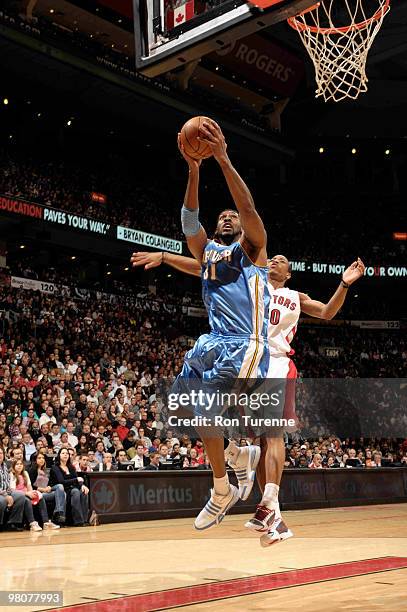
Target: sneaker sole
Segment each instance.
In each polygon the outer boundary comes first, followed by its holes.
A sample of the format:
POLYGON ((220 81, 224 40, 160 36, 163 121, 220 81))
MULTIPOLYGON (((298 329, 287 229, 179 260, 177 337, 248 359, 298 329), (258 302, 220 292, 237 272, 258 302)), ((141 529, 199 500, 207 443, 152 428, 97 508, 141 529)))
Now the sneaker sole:
POLYGON ((289 528, 288 531, 281 534, 279 539, 271 540, 267 539, 267 535, 263 535, 260 539, 260 542, 261 546, 265 548, 273 545, 293 537, 293 533, 289 528))
POLYGON ((239 485, 239 495, 241 500, 246 501, 250 495, 253 487, 256 474, 256 469, 260 459, 261 454, 261 450, 259 446, 254 446, 250 451, 250 456, 249 460, 250 464, 248 467, 248 474, 247 478, 249 482, 241 487, 241 489, 239 485))
POLYGON ((231 507, 240 499, 239 495, 239 491, 235 488, 234 494, 231 500, 228 505, 222 513, 215 519, 212 522, 207 525, 203 527, 197 527, 195 523, 194 522, 194 526, 195 530, 200 531, 205 530, 220 524, 223 520, 224 519, 226 514, 231 507))

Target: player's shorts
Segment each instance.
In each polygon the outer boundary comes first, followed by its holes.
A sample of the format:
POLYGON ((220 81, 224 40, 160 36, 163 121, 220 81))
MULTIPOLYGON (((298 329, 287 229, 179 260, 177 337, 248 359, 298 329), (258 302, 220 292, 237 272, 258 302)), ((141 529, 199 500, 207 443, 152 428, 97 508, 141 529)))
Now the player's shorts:
POLYGON ((297 369, 291 358, 287 356, 276 356, 270 355, 269 364, 267 375, 267 379, 275 379, 285 381, 287 381, 285 387, 285 394, 282 415, 284 419, 292 419, 297 421, 297 417, 295 407, 295 382, 297 378, 297 369))
MULTIPOLYGON (((255 411, 245 409, 244 414, 252 414, 250 420, 246 421, 247 425, 245 436, 252 438, 266 437, 271 438, 281 438, 285 432, 292 432, 298 430, 298 421, 295 409, 296 380, 297 372, 295 365, 291 359, 285 355, 274 356, 270 354, 267 375, 254 390, 259 399, 264 396, 267 400, 264 404, 261 400, 255 411)), ((252 400, 250 407, 252 409, 254 404, 252 400)))
MULTIPOLYGON (((182 371, 175 381, 171 390, 172 394, 182 394, 201 389, 206 393, 227 393, 236 388, 237 380, 240 386, 245 380, 265 379, 269 365, 269 354, 267 348, 267 343, 262 337, 244 336, 229 336, 213 333, 201 335, 192 349, 186 354, 182 371)), ((209 410, 213 414, 222 414, 225 407, 222 401, 210 406, 204 401, 191 405, 189 409, 195 415, 208 416, 209 410)))

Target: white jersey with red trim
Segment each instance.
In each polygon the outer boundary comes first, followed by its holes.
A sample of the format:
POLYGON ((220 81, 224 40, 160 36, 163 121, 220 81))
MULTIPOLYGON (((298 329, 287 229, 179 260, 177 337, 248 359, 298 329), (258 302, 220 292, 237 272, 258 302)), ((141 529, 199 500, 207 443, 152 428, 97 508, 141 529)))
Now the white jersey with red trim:
POLYGON ((290 345, 294 336, 296 331, 301 310, 299 293, 286 287, 274 289, 269 281, 268 286, 270 295, 269 302, 269 311, 268 340, 269 352, 272 357, 281 356, 288 356, 292 354, 290 345))

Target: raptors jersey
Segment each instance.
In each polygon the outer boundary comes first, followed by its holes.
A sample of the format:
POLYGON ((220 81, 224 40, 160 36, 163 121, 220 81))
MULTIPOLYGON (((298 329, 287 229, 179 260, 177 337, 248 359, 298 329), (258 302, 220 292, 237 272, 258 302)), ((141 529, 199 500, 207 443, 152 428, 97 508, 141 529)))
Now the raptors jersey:
POLYGON ((238 241, 226 247, 214 241, 209 241, 204 251, 202 262, 202 283, 203 299, 208 313, 211 332, 227 336, 241 336, 267 339, 268 319, 270 296, 267 280, 268 271, 266 267, 260 267, 253 264, 238 241))
POLYGON ((290 345, 296 331, 301 310, 300 305, 300 300, 298 292, 285 287, 274 289, 269 281, 268 286, 270 295, 269 312, 268 318, 269 322, 268 329, 268 344, 271 357, 288 356, 293 353, 290 345))

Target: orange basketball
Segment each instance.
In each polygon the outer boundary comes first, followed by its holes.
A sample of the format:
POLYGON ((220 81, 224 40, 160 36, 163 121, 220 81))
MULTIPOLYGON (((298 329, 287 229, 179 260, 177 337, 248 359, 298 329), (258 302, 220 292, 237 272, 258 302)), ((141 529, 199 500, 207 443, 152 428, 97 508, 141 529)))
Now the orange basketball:
POLYGON ((200 129, 204 121, 212 122, 209 118, 204 116, 198 116, 191 119, 185 123, 181 130, 181 142, 184 148, 186 154, 195 159, 204 159, 211 156, 212 152, 208 144, 198 139, 200 135, 200 129))

